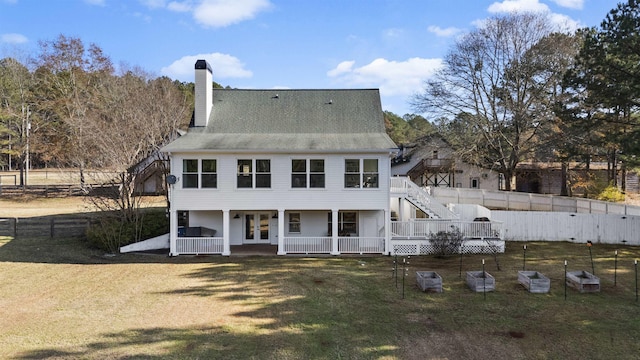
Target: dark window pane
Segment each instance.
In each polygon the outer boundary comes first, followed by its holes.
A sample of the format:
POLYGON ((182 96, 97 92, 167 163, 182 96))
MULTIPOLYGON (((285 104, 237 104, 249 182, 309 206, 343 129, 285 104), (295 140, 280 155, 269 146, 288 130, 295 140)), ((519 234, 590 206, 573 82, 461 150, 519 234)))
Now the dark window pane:
POLYGON ((240 188, 251 188, 253 187, 252 182, 252 176, 250 175, 244 175, 240 174, 237 178, 237 187, 240 188))
POLYGON ((183 188, 198 188, 198 175, 197 173, 195 174, 183 174, 183 188))
POLYGON ((313 188, 324 188, 325 186, 325 175, 323 174, 311 174, 310 177, 310 187, 313 188))
POLYGON ((366 174, 365 176, 364 187, 367 188, 378 188, 378 175, 376 174, 366 174))
POLYGON ((306 160, 293 159, 292 162, 292 172, 295 173, 305 173, 306 171, 306 160))
POLYGON ((217 167, 216 160, 202 160, 202 172, 205 173, 213 173, 217 172, 217 167))
POLYGON ((310 172, 315 173, 323 173, 324 171, 324 160, 318 159, 316 160, 310 160, 310 172))
POLYGON ((378 171, 378 164, 377 159, 364 159, 363 163, 364 171, 365 172, 373 172, 377 173, 378 171))
POLYGON ((197 173, 198 171, 198 160, 194 159, 184 159, 183 162, 183 173, 197 173))
POLYGON ((306 188, 306 174, 292 174, 292 188, 306 188))
POLYGON ((359 173, 359 167, 360 169, 359 162, 360 164, 359 159, 346 159, 345 162, 345 172, 348 173, 359 173))
POLYGON ((345 187, 350 188, 356 188, 360 187, 360 175, 358 174, 349 175, 351 174, 345 174, 345 187))
POLYGON ((217 188, 217 175, 215 174, 203 174, 202 177, 202 187, 205 188, 217 188))
POLYGON ((257 174, 256 177, 256 188, 270 188, 271 186, 271 178, 270 174, 257 174))
POLYGON ((270 172, 270 160, 256 160, 256 172, 266 173, 270 172))
POLYGON ((238 160, 238 174, 243 174, 247 175, 252 173, 252 161, 250 160, 238 160))

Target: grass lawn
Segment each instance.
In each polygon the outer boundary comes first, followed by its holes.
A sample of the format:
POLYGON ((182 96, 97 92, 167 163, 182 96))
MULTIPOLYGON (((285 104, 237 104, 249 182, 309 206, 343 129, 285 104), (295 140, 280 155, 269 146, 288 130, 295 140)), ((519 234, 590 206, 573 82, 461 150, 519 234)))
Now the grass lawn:
MULTIPOLYGON (((527 242, 526 269, 539 271, 552 280, 549 294, 530 294, 517 282, 517 271, 523 269, 523 243, 508 243, 506 254, 499 254, 500 271, 491 255, 473 255, 459 256, 444 258, 424 256, 410 258, 406 278, 392 276, 393 256, 310 257, 168 257, 163 255, 127 254, 110 257, 87 248, 81 240, 70 238, 0 238, 0 359, 387 359, 637 359, 640 352, 640 303, 636 301, 636 277, 633 260, 640 257, 640 247, 593 245, 594 271, 601 281, 600 293, 581 294, 571 288, 564 292, 564 259, 568 260, 568 270, 591 270, 589 250, 584 244, 527 242), (484 294, 471 292, 465 284, 465 271, 481 270, 484 257, 486 270, 496 278, 496 291, 484 294), (437 271, 444 279, 444 293, 422 293, 416 285, 415 271, 437 271), (617 271, 614 276, 614 249, 618 250, 617 271)), ((0 203, 0 214, 23 206, 26 217, 38 208, 61 206, 49 201, 36 205, 0 203)), ((68 211, 74 204, 63 203, 68 211)))

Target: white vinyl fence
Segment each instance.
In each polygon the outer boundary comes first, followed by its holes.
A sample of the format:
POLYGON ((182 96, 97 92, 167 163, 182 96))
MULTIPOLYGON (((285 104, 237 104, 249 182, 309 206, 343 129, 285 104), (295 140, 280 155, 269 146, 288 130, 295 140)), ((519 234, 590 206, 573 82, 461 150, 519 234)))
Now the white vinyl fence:
POLYGON ((554 241, 587 242, 629 245, 640 245, 640 216, 604 214, 593 214, 558 212, 534 211, 491 211, 492 220, 502 222, 503 226, 504 241, 554 241))

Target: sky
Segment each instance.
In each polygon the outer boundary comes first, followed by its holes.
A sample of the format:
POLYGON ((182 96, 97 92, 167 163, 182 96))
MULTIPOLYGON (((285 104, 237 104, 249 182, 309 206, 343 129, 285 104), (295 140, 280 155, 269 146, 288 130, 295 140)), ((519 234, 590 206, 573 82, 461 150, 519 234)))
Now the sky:
POLYGON ((383 110, 401 115, 416 113, 410 104, 411 97, 422 90, 424 82, 442 65, 442 59, 460 36, 475 29, 484 19, 514 11, 530 11, 547 13, 561 28, 572 29, 588 26, 599 26, 608 12, 623 0, 286 0, 0 0, 0 58, 11 56, 18 58, 37 53, 39 42, 55 40, 60 34, 81 39, 86 46, 93 43, 100 47, 118 68, 138 66, 156 76, 164 76, 187 82, 194 82, 194 65, 197 59, 205 59, 212 65, 214 81, 226 87, 249 89, 315 89, 376 88, 380 90, 383 110))

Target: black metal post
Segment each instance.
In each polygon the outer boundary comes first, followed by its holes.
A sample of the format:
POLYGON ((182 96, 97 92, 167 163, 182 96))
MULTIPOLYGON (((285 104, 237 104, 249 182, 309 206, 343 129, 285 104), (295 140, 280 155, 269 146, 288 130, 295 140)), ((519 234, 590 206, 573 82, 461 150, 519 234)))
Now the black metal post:
POLYGON ((460 253, 459 270, 459 277, 461 277, 462 269, 462 265, 463 257, 462 248, 460 248, 460 253))
POLYGON ((526 269, 526 253, 527 247, 525 244, 523 247, 523 271, 527 270, 526 269))
POLYGON ((617 282, 617 262, 618 252, 616 249, 614 253, 615 254, 614 259, 614 286, 616 286, 617 282))
POLYGON ((482 267, 483 285, 483 296, 486 301, 486 280, 485 265, 485 261, 486 260, 482 259, 482 267))
POLYGON ((395 255, 394 264, 394 270, 395 282, 396 290, 398 287, 398 281, 397 276, 398 278, 397 271, 398 266, 397 259, 397 254, 395 255))
POLYGON ((587 241, 587 245, 589 249, 591 263, 592 269, 592 273, 595 277, 594 263, 593 262, 592 252, 591 247, 592 249, 592 243, 591 241, 587 241))
POLYGON ((565 260, 564 263, 564 295, 565 301, 567 298, 567 260, 565 260))
POLYGON ((638 269, 638 263, 637 258, 635 261, 634 259, 635 271, 635 286, 636 298, 636 302, 638 302, 638 269))

